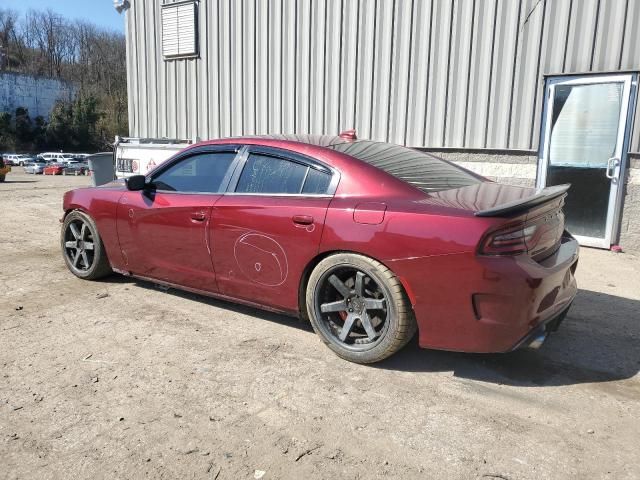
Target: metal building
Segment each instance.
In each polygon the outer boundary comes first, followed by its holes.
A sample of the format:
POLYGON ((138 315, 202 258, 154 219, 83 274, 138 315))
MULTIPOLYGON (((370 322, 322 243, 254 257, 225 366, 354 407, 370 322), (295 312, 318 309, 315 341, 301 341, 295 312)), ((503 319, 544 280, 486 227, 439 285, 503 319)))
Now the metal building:
POLYGON ((640 67, 640 0, 133 0, 126 13, 130 135, 139 137, 206 138, 267 133, 334 133, 354 127, 359 136, 431 150, 491 178, 527 186, 569 182, 573 185, 566 209, 570 227, 585 245, 606 247, 617 242, 630 249, 640 249, 640 121, 632 123, 639 110, 636 94, 640 67))

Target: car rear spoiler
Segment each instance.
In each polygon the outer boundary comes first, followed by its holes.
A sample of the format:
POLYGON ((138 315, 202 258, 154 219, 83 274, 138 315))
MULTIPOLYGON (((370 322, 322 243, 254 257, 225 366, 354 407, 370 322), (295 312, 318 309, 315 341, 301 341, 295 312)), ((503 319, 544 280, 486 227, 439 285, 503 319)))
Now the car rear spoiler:
POLYGON ((537 190, 535 194, 529 197, 505 203, 488 209, 477 211, 474 215, 479 217, 500 216, 514 213, 519 211, 526 210, 559 197, 564 196, 571 186, 570 184, 562 184, 564 185, 552 186, 537 190))

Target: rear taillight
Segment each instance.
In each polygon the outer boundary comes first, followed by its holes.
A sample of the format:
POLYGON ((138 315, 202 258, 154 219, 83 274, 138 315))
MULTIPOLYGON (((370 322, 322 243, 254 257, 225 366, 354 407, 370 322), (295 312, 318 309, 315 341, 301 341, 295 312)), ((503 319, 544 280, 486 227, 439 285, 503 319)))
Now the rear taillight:
POLYGON ((481 244, 479 253, 485 255, 515 255, 527 253, 532 257, 536 257, 553 249, 559 244, 564 228, 564 216, 561 210, 543 215, 517 225, 511 225, 507 227, 491 231, 486 235, 481 244))

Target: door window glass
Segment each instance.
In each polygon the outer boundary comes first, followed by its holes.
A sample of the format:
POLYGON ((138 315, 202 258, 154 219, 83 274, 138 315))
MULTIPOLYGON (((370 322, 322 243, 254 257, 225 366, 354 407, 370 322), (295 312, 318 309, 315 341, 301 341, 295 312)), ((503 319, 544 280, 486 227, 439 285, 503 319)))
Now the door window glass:
POLYGON ((550 165, 588 168, 606 168, 608 159, 615 155, 622 102, 623 83, 619 82, 584 85, 556 85, 554 93, 549 156, 550 165))
POLYGON ((276 157, 267 156, 259 154, 251 154, 248 158, 237 185, 236 192, 247 193, 290 194, 296 194, 301 193, 303 184, 308 168, 307 166, 276 157))
POLYGON ((309 194, 326 194, 331 180, 331 175, 325 172, 320 171, 313 168, 310 168, 305 181, 302 191, 302 193, 309 194))
POLYGON ((163 171, 157 176, 152 178, 157 190, 187 192, 220 193, 223 186, 222 182, 231 164, 236 156, 236 152, 218 152, 214 153, 204 153, 193 155, 182 160, 163 171))

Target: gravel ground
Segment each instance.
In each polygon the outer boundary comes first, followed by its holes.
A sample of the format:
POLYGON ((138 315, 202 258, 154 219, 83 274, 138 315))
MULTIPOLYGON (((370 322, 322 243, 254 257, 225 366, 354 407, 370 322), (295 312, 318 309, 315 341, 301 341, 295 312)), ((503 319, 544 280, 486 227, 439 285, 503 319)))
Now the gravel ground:
POLYGON ((62 192, 90 183, 87 177, 49 177, 24 175, 17 166, 0 187, 0 246, 0 367, 0 478, 261 478, 476 478, 481 479, 640 478, 640 258, 583 248, 578 273, 580 292, 562 328, 539 350, 500 355, 473 355, 420 350, 414 342, 394 357, 376 366, 360 366, 340 360, 321 344, 309 327, 293 319, 115 276, 99 282, 83 282, 66 271, 58 247, 62 192))

